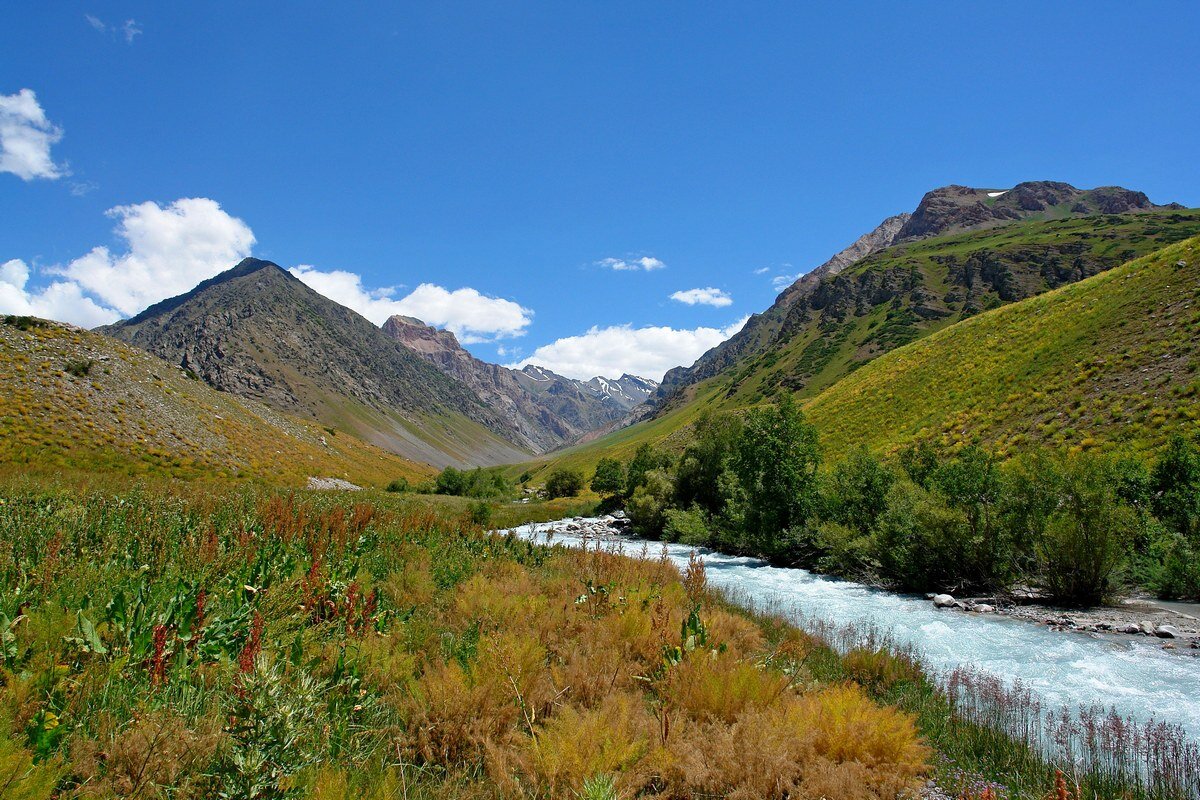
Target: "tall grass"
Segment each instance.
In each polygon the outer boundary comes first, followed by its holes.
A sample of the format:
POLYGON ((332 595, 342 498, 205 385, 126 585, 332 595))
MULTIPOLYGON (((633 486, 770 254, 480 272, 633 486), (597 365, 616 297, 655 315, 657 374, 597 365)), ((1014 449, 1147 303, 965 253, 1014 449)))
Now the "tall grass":
POLYGON ((817 681, 803 664, 815 642, 796 630, 781 640, 712 597, 701 568, 682 575, 664 560, 635 560, 602 550, 570 551, 487 534, 456 511, 448 513, 415 498, 375 502, 365 495, 291 495, 251 490, 208 495, 198 487, 179 495, 150 488, 120 492, 0 488, 0 732, 0 795, 6 797, 346 797, 777 797, 884 798, 915 790, 927 770, 927 754, 910 715, 875 702, 854 684, 817 681))

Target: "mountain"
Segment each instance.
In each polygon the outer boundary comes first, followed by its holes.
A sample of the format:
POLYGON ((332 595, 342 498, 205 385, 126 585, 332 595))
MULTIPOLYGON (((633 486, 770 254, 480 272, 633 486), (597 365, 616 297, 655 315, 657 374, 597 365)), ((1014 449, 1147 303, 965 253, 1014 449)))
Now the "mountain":
POLYGON ((448 376, 358 314, 322 296, 273 263, 250 258, 180 296, 160 302, 132 318, 97 330, 146 350, 194 374, 216 388, 354 434, 379 447, 411 459, 440 466, 506 463, 530 456, 527 441, 508 419, 487 406, 474 391, 448 376))
MULTIPOLYGON (((660 405, 668 405, 690 386, 779 348, 781 337, 794 338, 800 328, 814 328, 808 323, 818 315, 817 327, 827 320, 822 311, 830 302, 847 301, 847 281, 836 280, 847 269, 896 246, 973 231, 1006 227, 1019 222, 1042 222, 1109 215, 1161 214, 1184 209, 1176 203, 1157 207, 1143 193, 1113 186, 1081 190, 1062 182, 1041 181, 1021 183, 1007 190, 979 189, 953 185, 927 192, 913 213, 893 216, 784 290, 766 312, 752 316, 740 332, 703 355, 691 366, 672 369, 664 378, 656 399, 660 405)), ((895 270, 883 277, 874 272, 865 280, 887 286, 871 286, 866 292, 876 296, 852 298, 857 312, 892 290, 912 294, 911 303, 902 298, 894 318, 905 317, 905 313, 941 315, 926 300, 946 291, 944 272, 935 267, 932 274, 920 272, 901 277, 895 270)), ((984 271, 1002 271, 1013 284, 1029 284, 1023 293, 998 287, 994 297, 1004 303, 1030 294, 1036 287, 1027 273, 1041 269, 1043 262, 1069 260, 1070 252, 1023 253, 1031 260, 1021 263, 989 264, 987 254, 980 252, 977 266, 984 271)), ((865 355, 875 355, 898 343, 884 336, 865 355)), ((958 277, 969 293, 975 288, 976 268, 969 267, 970 273, 958 277)), ((1088 274, 1086 265, 1074 271, 1075 280, 1088 274)), ((978 311, 983 306, 968 304, 954 310, 978 311)), ((981 295, 981 302, 992 302, 992 297, 981 295)), ((1057 285, 1054 278, 1044 288, 1057 285)), ((1109 266, 1123 259, 1108 261, 1109 266)))
POLYGON ((381 485, 400 477, 416 480, 429 476, 430 469, 364 443, 351 435, 333 432, 316 423, 286 414, 256 401, 213 389, 180 367, 108 337, 63 324, 22 317, 4 317, 0 319, 0 463, 25 475, 57 470, 167 476, 186 479, 236 479, 303 487, 309 477, 343 479, 359 485, 381 485))
POLYGON ((626 375, 616 381, 598 377, 586 382, 565 378, 541 367, 531 366, 516 370, 478 360, 461 346, 452 332, 437 329, 411 317, 396 315, 386 320, 382 329, 384 333, 436 367, 443 373, 471 389, 495 412, 517 431, 523 444, 534 452, 541 453, 572 442, 623 417, 629 409, 644 402, 658 386, 654 382, 626 375))
POLYGON ((740 339, 756 346, 722 350, 705 358, 731 353, 735 356, 720 368, 658 400, 651 414, 627 428, 610 431, 533 464, 554 464, 589 470, 602 455, 629 458, 641 443, 682 444, 688 427, 705 411, 734 410, 772 401, 786 391, 802 399, 820 397, 871 367, 876 359, 934 334, 951 331, 981 315, 1105 273, 1109 269, 1200 234, 1200 210, 1158 209, 1123 214, 1026 221, 893 245, 817 282, 791 305, 777 303, 753 325, 748 323, 740 339))

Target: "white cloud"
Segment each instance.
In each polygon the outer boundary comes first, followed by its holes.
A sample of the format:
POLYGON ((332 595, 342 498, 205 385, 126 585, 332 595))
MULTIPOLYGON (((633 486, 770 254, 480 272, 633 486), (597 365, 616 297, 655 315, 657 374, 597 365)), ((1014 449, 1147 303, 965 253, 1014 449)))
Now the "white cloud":
POLYGON ((14 259, 0 264, 0 311, 11 314, 28 315, 71 322, 86 327, 91 327, 116 321, 120 315, 112 309, 104 308, 83 294, 78 285, 68 281, 54 282, 39 290, 26 289, 31 270, 22 260, 14 259))
POLYGON ((139 23, 133 19, 127 19, 124 23, 110 25, 92 14, 85 14, 85 19, 92 28, 98 32, 115 37, 119 36, 125 40, 127 44, 132 44, 136 36, 141 35, 143 31, 139 23))
POLYGON ((699 356, 739 331, 749 317, 745 317, 724 328, 701 327, 694 329, 676 329, 666 326, 634 328, 630 325, 591 328, 582 335, 567 337, 537 348, 530 356, 511 366, 518 369, 530 364, 536 364, 568 377, 585 380, 597 375, 612 378, 631 374, 658 380, 672 367, 692 364, 699 356))
POLYGON ((418 318, 431 326, 452 330, 464 345, 523 335, 532 318, 533 312, 510 300, 487 296, 472 288, 462 288, 451 291, 437 285, 424 283, 402 298, 394 298, 397 286, 371 290, 365 288, 359 275, 346 271, 321 271, 305 264, 291 269, 292 274, 323 295, 356 311, 379 326, 390 316, 399 314, 418 318))
POLYGON ((753 274, 757 275, 761 275, 765 274, 770 271, 770 267, 763 267, 753 270, 753 274))
POLYGON ((32 271, 22 260, 7 260, 0 269, 0 312, 34 315, 89 327, 112 322, 138 312, 154 302, 186 292, 202 280, 215 276, 248 255, 255 240, 252 231, 244 222, 226 213, 216 202, 205 198, 183 198, 163 207, 153 202, 113 208, 107 214, 118 220, 114 233, 125 242, 125 252, 117 253, 102 245, 65 265, 38 270, 50 282, 40 288, 29 287, 32 271))
POLYGON ((801 277, 801 274, 783 274, 772 277, 772 286, 777 290, 781 290, 792 284, 801 277))
POLYGON ((633 258, 605 258, 598 261, 597 265, 620 271, 650 271, 665 268, 666 264, 657 258, 646 256, 633 258))
POLYGON ((725 307, 731 305, 733 300, 725 291, 712 287, 695 288, 684 291, 677 291, 670 295, 670 299, 689 305, 707 305, 715 307, 725 307))
POLYGON ((241 220, 226 213, 217 202, 206 198, 182 198, 164 207, 154 202, 115 207, 106 213, 118 221, 114 232, 126 242, 127 252, 118 254, 101 245, 65 266, 49 271, 70 280, 125 316, 133 315, 153 303, 188 291, 201 281, 219 274, 250 254, 255 238, 249 226, 241 220))
POLYGON ((51 147, 62 139, 63 133, 62 129, 50 122, 32 90, 22 89, 14 95, 0 95, 0 172, 9 172, 27 181, 37 178, 56 179, 68 174, 65 166, 55 163, 50 153, 51 147))

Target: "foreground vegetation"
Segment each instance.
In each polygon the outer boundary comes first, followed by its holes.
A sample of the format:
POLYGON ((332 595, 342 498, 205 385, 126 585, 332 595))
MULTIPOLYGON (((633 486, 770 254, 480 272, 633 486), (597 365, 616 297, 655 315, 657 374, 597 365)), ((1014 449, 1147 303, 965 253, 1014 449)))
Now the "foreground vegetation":
POLYGON ((22 489, 4 492, 0 513, 0 728, 0 786, 4 797, 566 797, 571 796, 892 797, 919 784, 929 759, 910 715, 874 702, 858 684, 817 681, 804 664, 819 643, 794 629, 764 628, 711 598, 699 566, 682 576, 665 562, 633 560, 601 552, 550 550, 487 534, 467 520, 430 510, 423 499, 380 496, 379 502, 248 493, 180 498, 148 490, 121 495, 22 489))
POLYGON ((735 414, 702 417, 679 459, 645 445, 628 464, 612 459, 601 460, 592 478, 592 489, 609 497, 608 504, 624 503, 640 535, 748 554, 913 591, 996 593, 1018 585, 1033 586, 1058 603, 1086 606, 1107 601, 1133 583, 1168 597, 1200 597, 1200 445, 1176 436, 1152 462, 1087 453, 1031 452, 1005 462, 978 445, 945 451, 926 444, 905 449, 895 461, 883 462, 864 449, 824 469, 820 435, 795 404, 786 398, 782 404, 735 414))

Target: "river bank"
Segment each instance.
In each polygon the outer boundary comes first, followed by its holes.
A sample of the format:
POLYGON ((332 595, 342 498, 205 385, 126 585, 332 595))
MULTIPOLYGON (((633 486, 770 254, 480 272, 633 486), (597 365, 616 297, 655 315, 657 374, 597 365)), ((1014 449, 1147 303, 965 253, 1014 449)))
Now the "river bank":
MULTIPOLYGON (((1082 630, 1083 625, 1111 624, 1116 621, 1028 606, 1004 610, 1012 613, 982 613, 937 607, 927 598, 901 595, 799 569, 772 566, 762 560, 701 550, 710 582, 746 605, 774 610, 797 622, 876 629, 901 646, 912 646, 932 670, 946 673, 962 668, 979 670, 1010 684, 1018 683, 1036 694, 1044 709, 1090 707, 1114 708, 1122 716, 1177 725, 1191 737, 1200 737, 1200 672, 1191 656, 1200 652, 1156 637, 1082 630), (1063 632, 1075 629, 1080 635, 1064 636, 1063 632)), ((574 546, 605 546, 628 555, 666 558, 683 567, 695 549, 681 544, 641 540, 627 534, 627 523, 617 515, 593 518, 575 518, 512 528, 510 533, 536 542, 574 546)), ((1122 611, 1149 621, 1146 609, 1135 606, 1122 611)), ((1184 617, 1179 630, 1193 630, 1184 617)))

